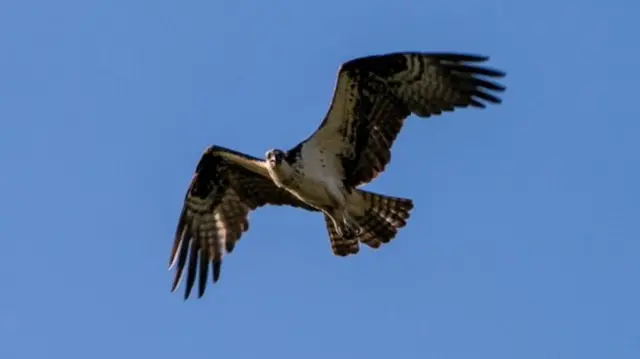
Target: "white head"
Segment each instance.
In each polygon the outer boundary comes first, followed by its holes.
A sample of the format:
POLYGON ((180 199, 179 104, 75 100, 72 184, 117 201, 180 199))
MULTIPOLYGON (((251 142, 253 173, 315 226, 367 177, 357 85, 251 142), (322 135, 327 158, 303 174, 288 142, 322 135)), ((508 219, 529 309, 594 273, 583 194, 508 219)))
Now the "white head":
POLYGON ((284 162, 285 158, 285 153, 282 151, 278 149, 270 149, 272 150, 268 150, 265 154, 265 158, 266 162, 269 167, 274 168, 278 167, 284 162))

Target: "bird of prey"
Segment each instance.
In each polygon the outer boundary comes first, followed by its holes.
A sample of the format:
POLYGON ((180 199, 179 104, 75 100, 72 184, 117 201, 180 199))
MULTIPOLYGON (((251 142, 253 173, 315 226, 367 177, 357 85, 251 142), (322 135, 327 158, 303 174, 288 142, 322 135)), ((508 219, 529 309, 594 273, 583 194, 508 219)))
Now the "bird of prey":
POLYGON ((284 205, 319 213, 323 216, 333 254, 340 256, 357 254, 360 243, 375 249, 391 241, 406 224, 413 206, 412 199, 387 196, 357 188, 371 181, 384 171, 391 158, 391 148, 405 121, 411 114, 424 118, 468 107, 485 108, 486 103, 501 104, 498 94, 507 88, 489 78, 504 78, 505 72, 480 66, 488 57, 470 54, 449 53, 396 52, 352 59, 342 64, 338 72, 332 100, 324 119, 313 134, 289 150, 273 149, 267 151, 263 159, 215 145, 207 148, 201 156, 187 191, 175 234, 169 268, 177 267, 171 291, 175 291, 186 268, 186 284, 184 299, 188 298, 198 276, 198 298, 204 294, 210 266, 213 284, 219 279, 223 254, 232 252, 239 238, 249 229, 248 213, 264 205, 284 205))

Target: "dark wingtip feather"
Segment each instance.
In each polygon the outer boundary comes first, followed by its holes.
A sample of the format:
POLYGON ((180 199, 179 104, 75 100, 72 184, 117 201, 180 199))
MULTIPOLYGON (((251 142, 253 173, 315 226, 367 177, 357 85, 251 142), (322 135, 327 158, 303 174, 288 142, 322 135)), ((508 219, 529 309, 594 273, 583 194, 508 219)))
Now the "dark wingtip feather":
POLYGON ((206 288, 206 281, 207 281, 209 265, 208 266, 209 256, 207 246, 202 246, 201 249, 200 262, 199 260, 200 265, 199 280, 199 287, 198 298, 200 298, 204 295, 206 288))
POLYGON ((502 78, 506 76, 506 72, 504 71, 492 68, 472 65, 467 63, 476 63, 489 61, 490 57, 476 54, 458 53, 427 53, 426 56, 441 61, 454 62, 446 66, 453 71, 463 72, 472 74, 498 78, 502 78))
POLYGON ((185 237, 187 232, 183 232, 181 236, 179 250, 177 256, 177 266, 175 275, 171 291, 174 292, 182 278, 183 272, 187 257, 189 245, 185 237))
POLYGON ((177 272, 174 277, 170 291, 171 293, 175 292, 181 279, 180 274, 179 276, 177 272))
POLYGON ((236 243, 236 241, 234 240, 229 240, 225 242, 225 248, 227 252, 228 253, 232 253, 235 247, 236 243))
POLYGON ((189 229, 187 225, 187 200, 191 192, 196 185, 198 178, 198 171, 192 177, 191 182, 190 182, 186 193, 184 199, 184 203, 179 217, 174 236, 174 243, 170 255, 169 263, 168 268, 169 270, 175 265, 177 257, 178 250, 185 241, 185 237, 188 233, 189 229))
POLYGON ((196 276, 196 271, 198 262, 199 246, 199 242, 195 239, 191 244, 191 249, 189 257, 189 261, 188 265, 186 282, 185 293, 185 300, 189 297, 195 282, 196 276))
POLYGON ((186 214, 186 208, 183 207, 178 222, 174 237, 174 241, 172 249, 170 255, 168 267, 169 271, 174 266, 177 258, 177 254, 180 247, 182 243, 182 237, 185 230, 186 224, 185 218, 186 214))
POLYGON ((486 108, 486 105, 472 98, 469 100, 469 104, 473 107, 480 108, 486 108))
POLYGON ((221 265, 222 261, 220 260, 215 260, 212 262, 213 276, 213 283, 215 283, 219 280, 221 269, 221 265))
POLYGON ((473 95, 491 103, 498 104, 502 102, 502 99, 500 98, 480 90, 473 91, 473 95))
POLYGON ((489 103, 498 104, 502 103, 502 99, 492 93, 501 93, 505 91, 507 87, 503 84, 479 78, 483 76, 491 78, 502 78, 506 76, 506 72, 499 70, 485 67, 470 65, 469 62, 483 62, 489 59, 489 56, 484 56, 468 54, 437 54, 435 57, 440 63, 459 83, 462 87, 461 90, 468 93, 467 104, 473 107, 480 108, 486 108, 486 103, 480 102, 483 100, 489 103))
POLYGON ((423 53, 429 57, 436 58, 439 60, 449 61, 456 62, 485 62, 491 58, 488 56, 476 54, 467 53, 445 52, 432 52, 430 53, 423 53))
POLYGON ((458 72, 479 75, 496 78, 502 78, 506 76, 506 72, 492 68, 486 67, 475 66, 466 64, 461 64, 451 64, 446 66, 451 70, 458 72))
POLYGON ((478 78, 474 78, 472 82, 473 82, 473 85, 477 87, 481 87, 498 92, 503 92, 507 89, 504 85, 500 84, 490 81, 478 78))

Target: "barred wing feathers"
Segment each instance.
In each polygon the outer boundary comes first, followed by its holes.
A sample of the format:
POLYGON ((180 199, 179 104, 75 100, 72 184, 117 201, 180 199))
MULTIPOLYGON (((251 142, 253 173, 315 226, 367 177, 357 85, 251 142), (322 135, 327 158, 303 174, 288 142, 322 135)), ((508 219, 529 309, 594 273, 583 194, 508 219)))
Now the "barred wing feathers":
POLYGON ((181 214, 178 223, 170 260, 170 268, 177 267, 171 291, 175 291, 186 272, 186 284, 184 298, 188 298, 198 276, 198 298, 204 294, 209 272, 211 266, 213 284, 219 279, 223 255, 232 252, 236 244, 249 227, 248 216, 249 212, 265 205, 286 205, 305 209, 311 211, 315 210, 284 190, 277 187, 270 178, 262 160, 218 146, 212 146, 203 153, 186 194, 181 214))
POLYGON ((485 108, 487 103, 500 104, 501 100, 495 93, 505 91, 505 86, 481 77, 500 78, 505 76, 505 72, 473 65, 486 61, 488 57, 464 54, 403 52, 357 58, 344 63, 339 71, 331 105, 322 123, 317 130, 307 141, 336 154, 342 161, 342 167, 345 184, 353 187, 369 182, 385 169, 391 158, 391 148, 407 117, 412 114, 425 118, 466 107, 485 108))

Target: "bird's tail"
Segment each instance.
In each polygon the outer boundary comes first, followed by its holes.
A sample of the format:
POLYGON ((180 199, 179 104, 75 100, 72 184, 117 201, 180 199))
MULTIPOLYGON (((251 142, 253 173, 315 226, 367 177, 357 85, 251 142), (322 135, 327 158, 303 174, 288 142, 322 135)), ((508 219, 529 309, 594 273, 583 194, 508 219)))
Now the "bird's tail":
POLYGON ((356 236, 352 238, 348 238, 342 237, 338 234, 330 217, 325 214, 325 221, 333 253, 339 256, 346 256, 350 254, 354 254, 358 252, 360 242, 372 248, 378 248, 384 243, 390 242, 397 234, 398 230, 406 225, 407 221, 410 216, 410 212, 413 207, 413 203, 411 199, 387 196, 370 192, 363 190, 356 189, 361 199, 361 203, 365 207, 362 215, 352 217, 361 229, 360 233, 356 236))

